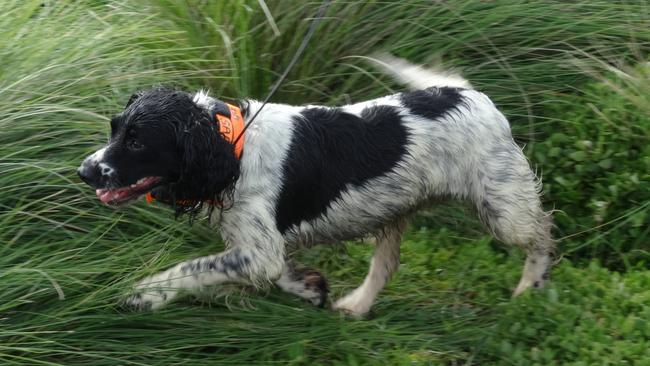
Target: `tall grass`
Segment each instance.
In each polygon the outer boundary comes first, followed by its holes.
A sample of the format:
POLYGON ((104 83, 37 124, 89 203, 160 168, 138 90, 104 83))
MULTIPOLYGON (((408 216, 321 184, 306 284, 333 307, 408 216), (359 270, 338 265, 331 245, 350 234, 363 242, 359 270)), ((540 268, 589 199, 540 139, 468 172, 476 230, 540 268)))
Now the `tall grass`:
MULTIPOLYGON (((293 80, 278 98, 287 100, 340 102, 348 98, 356 99, 385 93, 386 86, 379 89, 367 64, 357 57, 382 49, 419 62, 443 61, 445 65, 460 67, 473 82, 492 96, 509 111, 528 111, 521 101, 540 102, 532 99, 538 92, 566 88, 588 79, 570 60, 590 55, 612 62, 632 60, 640 53, 647 52, 648 35, 641 30, 648 25, 645 3, 641 2, 618 3, 615 7, 606 1, 552 2, 494 1, 487 3, 467 0, 435 3, 416 0, 407 2, 333 2, 314 42, 293 74, 293 80)), ((200 56, 229 60, 234 74, 241 81, 236 85, 225 87, 218 82, 210 84, 223 94, 262 97, 278 72, 287 64, 319 2, 273 1, 269 6, 277 24, 284 32, 276 37, 260 12, 242 10, 256 7, 256 1, 242 2, 243 7, 224 2, 213 2, 197 7, 195 2, 151 1, 151 7, 162 14, 171 27, 187 30, 183 41, 189 45, 201 47, 200 56)))
MULTIPOLYGON (((496 254, 492 263, 511 283, 494 278, 482 285, 492 269, 476 262, 475 272, 466 270, 469 255, 453 261, 455 244, 479 239, 484 251, 488 240, 476 232, 477 225, 452 209, 431 211, 439 216, 420 216, 416 226, 432 227, 424 241, 434 248, 407 243, 403 272, 379 303, 374 318, 367 321, 350 321, 334 313, 310 307, 278 293, 232 296, 196 304, 181 303, 155 314, 128 314, 114 306, 136 279, 181 260, 222 250, 222 245, 206 225, 175 222, 167 209, 139 204, 118 211, 101 206, 91 191, 76 179, 75 170, 82 158, 107 140, 107 122, 135 90, 160 83, 188 89, 207 87, 224 98, 263 97, 294 51, 318 2, 267 1, 281 34, 275 36, 257 1, 223 1, 53 2, 12 0, 0 2, 0 291, 0 364, 206 364, 221 363, 248 364, 271 360, 292 360, 295 364, 330 363, 469 363, 493 360, 496 356, 480 347, 485 333, 500 319, 491 309, 494 302, 505 301, 519 271, 519 262, 496 254), (451 232, 438 229, 440 219, 453 222, 451 232), (471 287, 490 286, 486 295, 471 294, 471 287), (462 274, 440 279, 447 262, 449 272, 462 274), (408 266, 429 257, 432 263, 408 266)), ((306 53, 275 101, 337 103, 366 99, 399 87, 375 72, 359 57, 381 49, 421 63, 437 62, 461 68, 474 84, 491 95, 512 121, 519 140, 533 153, 559 120, 547 106, 571 95, 583 102, 579 89, 597 79, 592 72, 606 65, 632 64, 646 58, 650 35, 646 2, 622 2, 476 1, 465 0, 454 2, 334 2, 306 53)), ((360 280, 359 269, 367 266, 367 250, 318 249, 305 257, 332 277, 335 296, 360 280)), ((637 232, 635 249, 643 253, 648 233, 643 225, 637 232)), ((629 240, 623 233, 616 240, 629 240)))

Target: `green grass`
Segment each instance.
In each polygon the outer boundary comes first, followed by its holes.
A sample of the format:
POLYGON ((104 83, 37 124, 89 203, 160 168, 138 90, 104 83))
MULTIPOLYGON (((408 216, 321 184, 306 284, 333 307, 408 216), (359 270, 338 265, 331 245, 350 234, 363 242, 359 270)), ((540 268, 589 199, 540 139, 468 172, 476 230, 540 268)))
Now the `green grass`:
MULTIPOLYGON (((291 103, 347 103, 400 89, 358 57, 383 49, 417 62, 435 62, 461 68, 476 86, 489 94, 510 119, 517 138, 545 181, 545 206, 554 208, 562 260, 554 272, 551 288, 511 301, 510 292, 517 281, 523 258, 486 237, 476 219, 461 206, 437 207, 418 215, 404 243, 402 267, 366 320, 351 320, 326 309, 316 309, 276 290, 253 292, 232 288, 212 297, 186 298, 157 313, 127 313, 115 306, 135 280, 182 260, 219 251, 223 246, 204 222, 175 221, 169 209, 139 203, 121 211, 103 207, 74 174, 81 159, 108 139, 108 117, 117 112, 135 90, 160 83, 190 90, 205 86, 224 98, 263 97, 293 53, 319 2, 266 1, 282 34, 275 37, 257 1, 157 1, 107 2, 0 1, 0 212, 0 364, 122 365, 127 364, 251 364, 272 361, 299 364, 624 364, 648 364, 650 263, 648 71, 647 64, 650 41, 650 6, 644 1, 580 1, 571 3, 546 1, 364 2, 334 2, 306 54, 274 100, 291 103)), ((351 244, 346 248, 319 247, 297 254, 327 274, 335 298, 359 284, 368 266, 371 247, 351 244)))

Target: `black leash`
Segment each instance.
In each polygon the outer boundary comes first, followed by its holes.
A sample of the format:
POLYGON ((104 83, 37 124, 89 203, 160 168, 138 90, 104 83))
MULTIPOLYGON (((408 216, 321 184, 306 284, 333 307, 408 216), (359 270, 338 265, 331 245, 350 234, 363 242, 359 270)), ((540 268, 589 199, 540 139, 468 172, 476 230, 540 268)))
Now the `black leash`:
POLYGON ((264 100, 261 106, 251 118, 234 141, 232 145, 236 145, 239 140, 264 107, 279 88, 286 78, 288 74, 295 65, 301 56, 315 31, 316 28, 321 21, 331 1, 332 0, 323 0, 316 15, 313 19, 308 31, 290 62, 283 73, 278 80, 273 86, 266 98, 264 100))

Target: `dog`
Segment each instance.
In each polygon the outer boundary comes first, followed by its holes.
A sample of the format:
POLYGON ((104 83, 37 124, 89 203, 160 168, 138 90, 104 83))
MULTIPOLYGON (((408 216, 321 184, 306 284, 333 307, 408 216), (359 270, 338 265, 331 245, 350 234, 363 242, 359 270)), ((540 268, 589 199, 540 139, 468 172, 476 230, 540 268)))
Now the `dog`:
POLYGON ((314 243, 329 243, 374 236, 377 242, 367 277, 359 287, 333 303, 333 308, 358 317, 367 313, 381 290, 399 266, 400 242, 409 217, 432 202, 444 198, 469 200, 492 235, 504 243, 519 245, 527 255, 522 276, 514 292, 515 297, 530 287, 541 288, 547 279, 554 247, 551 214, 544 211, 540 200, 541 184, 512 135, 508 121, 487 96, 476 90, 461 76, 433 71, 384 54, 374 59, 388 72, 414 89, 342 107, 266 104, 249 99, 230 105, 201 91, 193 94, 161 87, 133 94, 123 111, 111 119, 111 136, 107 145, 86 158, 77 171, 81 179, 94 188, 101 201, 112 206, 127 203, 145 195, 175 207, 176 213, 194 215, 213 211, 227 249, 220 253, 183 262, 139 282, 125 303, 138 309, 157 309, 176 298, 179 293, 227 283, 261 285, 274 283, 284 290, 322 307, 328 295, 326 279, 318 272, 287 259, 291 248, 314 243), (257 114, 255 121, 244 133, 241 126, 257 114))

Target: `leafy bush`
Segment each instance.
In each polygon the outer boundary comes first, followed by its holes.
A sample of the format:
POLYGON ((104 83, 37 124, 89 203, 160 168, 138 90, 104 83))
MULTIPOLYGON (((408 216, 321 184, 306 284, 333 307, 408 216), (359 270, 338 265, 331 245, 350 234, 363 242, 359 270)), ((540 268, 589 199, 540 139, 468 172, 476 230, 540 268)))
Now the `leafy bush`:
POLYGON ((568 261, 554 269, 553 284, 541 294, 526 293, 522 298, 496 306, 495 310, 500 320, 489 330, 487 352, 497 357, 495 364, 507 363, 513 365, 647 365, 650 360, 650 323, 646 321, 650 315, 650 294, 647 290, 650 285, 650 272, 643 271, 621 274, 609 271, 592 262, 585 268, 574 268, 568 261))
POLYGON ((641 267, 650 263, 650 139, 650 66, 643 65, 628 73, 610 73, 603 81, 592 84, 575 94, 557 94, 549 97, 549 105, 545 113, 551 122, 543 126, 543 131, 549 134, 529 149, 533 161, 538 163, 544 174, 544 189, 547 201, 552 202, 559 211, 554 215, 560 236, 571 237, 562 246, 563 251, 575 258, 599 258, 606 264, 619 268, 636 264, 641 267))
MULTIPOLYGON (((410 359, 417 364, 460 363, 464 362, 481 365, 597 365, 646 364, 650 357, 650 323, 646 321, 650 315, 650 271, 632 271, 620 273, 604 268, 596 260, 578 268, 566 259, 553 268, 549 285, 541 291, 527 292, 514 300, 509 297, 519 278, 523 258, 515 252, 511 255, 493 250, 489 236, 477 241, 467 242, 448 229, 434 230, 424 228, 411 232, 402 244, 402 264, 396 277, 382 294, 374 311, 378 320, 388 316, 393 319, 409 319, 413 321, 431 311, 431 303, 442 306, 439 312, 449 312, 444 320, 440 320, 446 329, 465 329, 479 336, 468 343, 469 349, 466 353, 436 354, 427 352, 426 348, 410 351, 410 359), (395 310, 403 306, 400 314, 395 310)), ((367 248, 355 246, 348 249, 349 257, 343 256, 344 263, 334 264, 320 263, 334 278, 349 284, 359 283, 361 276, 349 268, 360 268, 367 264, 370 252, 367 248)), ((331 258, 321 253, 316 258, 331 258)))

